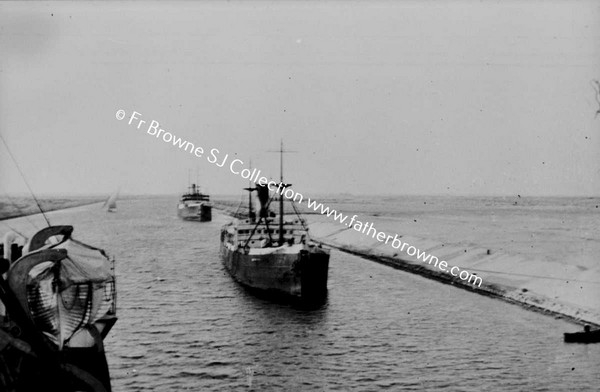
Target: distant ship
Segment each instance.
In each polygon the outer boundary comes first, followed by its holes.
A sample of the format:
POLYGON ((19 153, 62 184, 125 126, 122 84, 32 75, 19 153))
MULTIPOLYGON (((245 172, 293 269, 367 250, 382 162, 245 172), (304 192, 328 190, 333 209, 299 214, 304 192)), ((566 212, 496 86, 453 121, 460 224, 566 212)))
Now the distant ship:
POLYGON ((209 196, 200 192, 195 183, 190 185, 189 192, 181 196, 178 206, 177 212, 179 217, 185 220, 192 220, 204 222, 205 221, 212 221, 212 207, 209 196))
MULTIPOLYGON (((293 204, 297 217, 293 219, 284 219, 284 201, 282 196, 278 197, 279 209, 278 217, 268 209, 275 196, 270 196, 266 185, 245 188, 250 194, 248 201, 248 213, 246 217, 238 215, 234 221, 222 227, 220 252, 225 267, 234 279, 245 286, 274 294, 304 301, 319 302, 326 298, 330 251, 310 241, 307 226, 293 204), (260 204, 258 216, 253 212, 251 192, 256 191, 260 204)), ((283 173, 280 173, 280 183, 283 189, 292 185, 283 183, 283 173)), ((283 144, 279 152, 283 154, 283 144)))
POLYGON ((0 390, 13 392, 28 391, 72 391, 111 392, 109 371, 105 355, 103 341, 117 320, 116 313, 116 293, 114 263, 103 251, 73 239, 71 226, 50 226, 36 233, 25 246, 19 246, 14 242, 15 236, 6 235, 4 243, 0 248, 0 354, 0 390))
POLYGON ((116 202, 120 191, 116 191, 118 192, 113 193, 105 202, 102 207, 107 209, 107 212, 115 212, 117 207, 117 206, 116 202))

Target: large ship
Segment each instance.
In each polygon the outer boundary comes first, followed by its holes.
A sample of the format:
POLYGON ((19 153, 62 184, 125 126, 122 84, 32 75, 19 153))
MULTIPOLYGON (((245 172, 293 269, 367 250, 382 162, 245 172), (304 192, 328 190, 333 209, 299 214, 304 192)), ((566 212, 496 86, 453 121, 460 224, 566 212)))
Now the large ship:
MULTIPOLYGON (((234 221, 222 227, 220 251, 225 267, 234 279, 244 286, 273 294, 278 297, 282 296, 312 302, 320 302, 326 298, 329 260, 329 250, 323 248, 310 240, 307 225, 291 201, 296 216, 290 219, 284 215, 284 197, 276 194, 271 195, 266 185, 244 188, 249 192, 247 216, 236 215, 234 221), (252 191, 256 191, 260 204, 258 214, 254 213, 252 206, 252 191), (279 215, 275 214, 269 210, 270 203, 276 198, 279 205, 279 215)), ((292 185, 283 183, 283 172, 280 176, 280 187, 284 188, 292 185)), ((279 153, 283 153, 283 145, 279 153)))
POLYGON ((8 233, 0 250, 0 390, 9 392, 42 391, 65 391, 111 392, 111 385, 103 341, 116 321, 116 297, 114 263, 103 251, 73 239, 71 226, 50 226, 36 233, 25 246, 19 246, 15 240, 16 234, 8 233))
POLYGON ((192 220, 204 222, 205 221, 212 221, 212 206, 210 202, 210 198, 207 194, 201 193, 199 187, 195 184, 191 184, 188 193, 182 195, 178 205, 177 213, 179 217, 185 220, 192 220))

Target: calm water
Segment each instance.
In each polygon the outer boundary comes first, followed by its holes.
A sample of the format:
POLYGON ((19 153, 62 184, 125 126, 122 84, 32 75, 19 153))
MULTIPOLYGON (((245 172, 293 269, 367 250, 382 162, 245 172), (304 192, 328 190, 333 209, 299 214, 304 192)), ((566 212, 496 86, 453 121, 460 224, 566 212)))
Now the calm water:
MULTIPOLYGON (((74 224, 76 238, 104 248, 117 257, 119 321, 106 341, 114 391, 281 391, 368 391, 379 390, 402 391, 418 390, 477 391, 596 391, 600 382, 600 345, 567 345, 562 342, 562 332, 578 330, 579 326, 538 314, 492 299, 480 296, 336 251, 331 254, 328 303, 318 310, 303 310, 257 298, 244 291, 226 273, 218 257, 218 229, 228 218, 216 213, 212 223, 184 222, 176 218, 176 199, 120 200, 118 213, 109 214, 94 206, 50 213, 52 223, 74 224)), ((9 221, 13 227, 33 231, 24 219, 9 221)))

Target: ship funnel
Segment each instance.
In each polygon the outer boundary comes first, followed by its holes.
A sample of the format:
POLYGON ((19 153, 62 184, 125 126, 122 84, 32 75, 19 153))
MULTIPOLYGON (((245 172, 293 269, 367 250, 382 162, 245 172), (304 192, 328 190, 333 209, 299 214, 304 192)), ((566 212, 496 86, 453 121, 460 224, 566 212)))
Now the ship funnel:
POLYGON ((264 218, 268 217, 268 210, 269 192, 268 187, 265 185, 259 185, 257 184, 256 188, 257 192, 257 196, 259 200, 260 204, 260 209, 259 216, 264 218))

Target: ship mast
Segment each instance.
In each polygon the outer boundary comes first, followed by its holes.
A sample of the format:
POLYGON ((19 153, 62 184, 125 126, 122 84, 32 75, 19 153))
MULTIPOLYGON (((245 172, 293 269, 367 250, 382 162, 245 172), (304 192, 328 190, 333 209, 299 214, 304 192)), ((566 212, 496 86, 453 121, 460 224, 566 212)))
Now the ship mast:
MULTIPOLYGON (((249 181, 249 185, 247 188, 243 188, 243 189, 248 191, 248 217, 251 222, 253 222, 257 219, 255 219, 256 216, 253 211, 252 198, 252 193, 253 191, 257 191, 257 187, 253 187, 253 183, 250 179, 249 181)), ((250 162, 250 170, 252 169, 251 160, 250 162)))
MULTIPOLYGON (((249 195, 248 204, 248 216, 251 221, 253 220, 252 217, 253 213, 252 198, 252 182, 253 181, 249 180, 248 195, 249 195)), ((252 166, 251 159, 249 163, 250 167, 249 169, 250 171, 252 170, 252 166)))
POLYGON ((190 194, 192 193, 191 178, 191 169, 188 168, 188 193, 190 194))
MULTIPOLYGON (((280 208, 279 219, 279 246, 283 245, 284 236, 283 231, 283 218, 284 210, 283 199, 283 195, 280 194, 279 199, 280 208)), ((280 144, 280 183, 283 189, 285 189, 285 186, 283 182, 283 142, 281 139, 280 144)))

